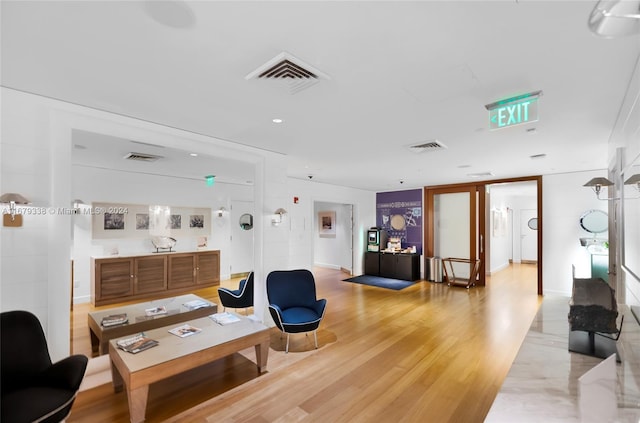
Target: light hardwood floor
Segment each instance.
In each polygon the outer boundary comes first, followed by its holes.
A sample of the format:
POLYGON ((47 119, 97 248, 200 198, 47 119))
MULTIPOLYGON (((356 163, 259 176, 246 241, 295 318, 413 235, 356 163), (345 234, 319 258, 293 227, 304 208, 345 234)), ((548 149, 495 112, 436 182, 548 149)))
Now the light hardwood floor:
MULTIPOLYGON (((151 386, 146 416, 148 422, 279 422, 302 421, 345 422, 483 422, 543 299, 536 294, 536 265, 516 264, 488 278, 487 286, 467 289, 422 281, 400 292, 343 282, 347 275, 339 271, 314 268, 319 297, 328 299, 327 312, 318 332, 319 350, 313 349, 313 335, 292 335, 289 355, 284 353, 284 340, 276 329, 272 329, 268 373, 257 375, 253 348, 217 361, 199 369, 151 386)), ((114 394, 110 384, 80 392, 67 422, 128 422, 127 398, 124 392, 114 394)), ((75 305, 72 320, 74 353, 91 354, 85 315, 94 308, 86 305, 75 305)), ((217 290, 209 288, 195 293, 218 303, 217 290)), ((223 286, 237 286, 235 281, 223 281, 223 286)))

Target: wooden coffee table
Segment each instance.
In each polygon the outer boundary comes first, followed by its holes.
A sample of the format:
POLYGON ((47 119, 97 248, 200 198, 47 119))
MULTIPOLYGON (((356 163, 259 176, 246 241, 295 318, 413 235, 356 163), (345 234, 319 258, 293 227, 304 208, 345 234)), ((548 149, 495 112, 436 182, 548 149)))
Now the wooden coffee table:
POLYGON ((241 321, 222 326, 207 317, 186 322, 203 330, 199 333, 183 338, 170 334, 168 330, 180 325, 172 325, 145 332, 146 336, 159 341, 159 345, 137 354, 131 354, 118 349, 115 340, 111 340, 109 345, 114 391, 119 393, 125 385, 127 392, 131 423, 138 423, 144 421, 149 388, 150 384, 184 372, 250 347, 255 346, 257 368, 259 373, 266 371, 270 339, 269 328, 263 324, 239 315, 241 321))
POLYGON ((179 296, 107 309, 94 312, 88 314, 88 325, 90 333, 93 356, 108 354, 108 344, 111 339, 119 338, 160 327, 211 315, 217 312, 217 305, 193 294, 179 296), (100 322, 104 316, 126 313, 130 322, 126 324, 103 328, 100 322), (151 317, 145 316, 145 310, 160 306, 165 306, 168 314, 151 317), (194 300, 203 300, 212 306, 190 310, 182 304, 194 300))

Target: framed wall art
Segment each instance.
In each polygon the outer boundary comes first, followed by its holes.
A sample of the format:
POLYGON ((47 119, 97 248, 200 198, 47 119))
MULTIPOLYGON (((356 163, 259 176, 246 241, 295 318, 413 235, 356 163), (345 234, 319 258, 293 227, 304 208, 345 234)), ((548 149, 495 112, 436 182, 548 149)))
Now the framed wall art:
POLYGON ((207 208, 178 207, 162 205, 148 205, 101 203, 92 203, 91 208, 80 212, 92 215, 92 238, 97 239, 105 239, 148 238, 154 236, 183 237, 209 237, 211 233, 211 209, 207 208))
POLYGON ((336 237, 336 211, 322 211, 318 212, 319 232, 320 237, 336 237))

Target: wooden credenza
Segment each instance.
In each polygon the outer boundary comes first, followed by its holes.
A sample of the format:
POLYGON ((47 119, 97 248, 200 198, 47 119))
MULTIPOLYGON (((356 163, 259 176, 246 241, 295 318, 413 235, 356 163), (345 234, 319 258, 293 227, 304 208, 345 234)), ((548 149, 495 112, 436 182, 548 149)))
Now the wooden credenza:
POLYGON ((146 255, 124 256, 91 259, 91 296, 94 306, 102 305, 137 299, 149 299, 188 292, 205 287, 219 285, 220 279, 220 250, 207 250, 209 251, 157 253, 146 255))

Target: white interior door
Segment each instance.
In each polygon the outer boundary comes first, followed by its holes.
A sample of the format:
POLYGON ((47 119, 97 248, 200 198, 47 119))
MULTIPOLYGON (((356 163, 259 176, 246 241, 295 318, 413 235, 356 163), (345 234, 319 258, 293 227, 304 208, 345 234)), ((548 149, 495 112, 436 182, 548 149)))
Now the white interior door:
POLYGON ((230 218, 231 230, 231 241, 230 274, 246 273, 253 270, 254 263, 253 252, 253 243, 254 229, 247 224, 248 220, 247 215, 251 215, 251 222, 254 215, 254 206, 253 202, 245 201, 232 201, 231 206, 230 218))
POLYGON ((538 229, 537 218, 537 210, 533 209, 522 209, 520 215, 520 233, 521 261, 526 262, 538 262, 537 250, 538 252, 537 243, 537 233, 538 229))

